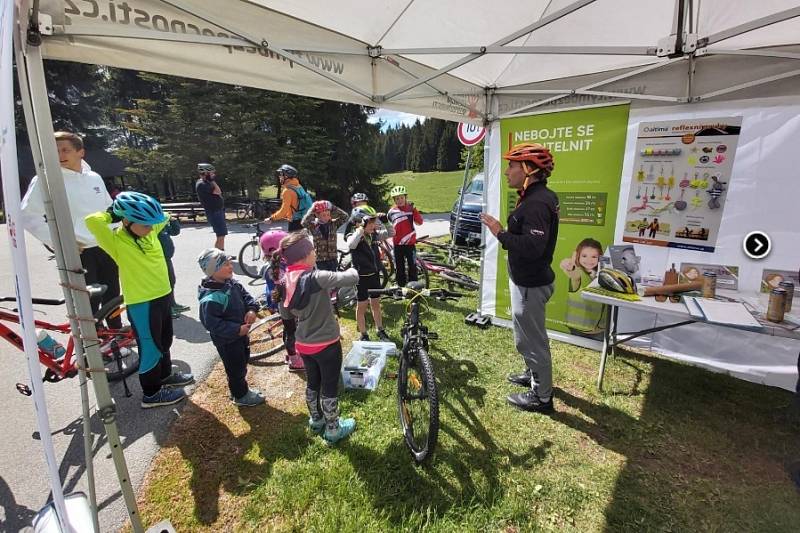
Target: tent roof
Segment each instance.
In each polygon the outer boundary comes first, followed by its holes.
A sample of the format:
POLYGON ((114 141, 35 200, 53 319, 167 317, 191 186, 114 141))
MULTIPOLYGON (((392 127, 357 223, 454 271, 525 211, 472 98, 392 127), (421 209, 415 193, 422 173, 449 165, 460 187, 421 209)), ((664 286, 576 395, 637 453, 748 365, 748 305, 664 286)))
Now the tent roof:
POLYGON ((230 0, 222 10, 215 0, 140 0, 132 7, 127 4, 42 0, 42 11, 53 33, 44 37, 44 57, 101 64, 204 79, 374 106, 453 120, 479 122, 548 105, 564 105, 627 98, 643 104, 746 97, 756 86, 758 95, 796 93, 794 77, 800 74, 800 4, 795 0, 702 0, 530 0, 458 1, 436 0, 331 2, 320 0, 230 0))

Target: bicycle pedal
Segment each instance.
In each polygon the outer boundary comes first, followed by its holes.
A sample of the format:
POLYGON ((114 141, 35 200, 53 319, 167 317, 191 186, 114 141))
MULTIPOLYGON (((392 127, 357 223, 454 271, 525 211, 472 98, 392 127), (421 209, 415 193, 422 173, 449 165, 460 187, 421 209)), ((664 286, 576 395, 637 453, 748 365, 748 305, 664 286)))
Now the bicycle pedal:
POLYGON ((491 318, 487 315, 482 315, 476 312, 473 312, 466 316, 464 321, 466 325, 471 325, 476 326, 482 329, 487 329, 491 324, 491 318))

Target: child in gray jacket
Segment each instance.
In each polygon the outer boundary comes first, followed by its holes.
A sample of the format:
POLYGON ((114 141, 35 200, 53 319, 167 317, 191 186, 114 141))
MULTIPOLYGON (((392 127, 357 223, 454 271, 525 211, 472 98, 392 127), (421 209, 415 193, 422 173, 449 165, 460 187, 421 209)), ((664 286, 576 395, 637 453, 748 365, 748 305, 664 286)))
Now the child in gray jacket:
POLYGON ((295 349, 302 356, 307 378, 306 400, 310 415, 309 428, 320 435, 329 443, 334 443, 350 435, 355 429, 355 420, 351 418, 340 418, 337 391, 342 361, 342 350, 339 327, 330 297, 330 289, 357 285, 359 272, 352 268, 344 272, 334 272, 315 269, 316 255, 313 243, 304 231, 291 233, 281 241, 280 248, 287 265, 283 286, 277 286, 282 316, 288 313, 297 320, 295 349))

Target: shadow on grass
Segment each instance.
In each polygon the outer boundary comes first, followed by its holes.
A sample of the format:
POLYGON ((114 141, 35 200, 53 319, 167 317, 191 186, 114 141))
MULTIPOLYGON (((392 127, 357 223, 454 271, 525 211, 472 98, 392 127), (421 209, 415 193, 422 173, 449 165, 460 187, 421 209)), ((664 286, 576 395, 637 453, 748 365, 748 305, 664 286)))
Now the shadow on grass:
POLYGON ((552 443, 546 440, 522 454, 517 454, 498 444, 492 437, 474 409, 484 406, 485 389, 472 383, 479 373, 476 365, 470 359, 455 359, 443 350, 436 350, 434 363, 439 389, 440 427, 438 444, 432 457, 422 466, 416 466, 399 432, 397 438, 382 452, 350 442, 342 447, 358 475, 372 493, 372 502, 375 509, 399 527, 416 527, 410 517, 414 514, 424 523, 443 517, 454 507, 463 506, 468 502, 483 507, 490 507, 503 500, 507 487, 503 480, 503 473, 519 467, 531 468, 544 460, 552 443))
MULTIPOLYGON (((620 389, 630 386, 636 395, 642 382, 642 371, 635 372, 632 382, 623 384, 616 375, 608 383, 616 392, 607 394, 603 403, 583 397, 584 391, 557 389, 554 419, 586 435, 600 445, 625 457, 626 462, 616 481, 612 498, 605 511, 607 531, 656 530, 748 530, 795 531, 800 523, 800 503, 786 466, 800 458, 800 415, 791 407, 791 393, 750 383, 662 359, 624 352, 625 359, 651 366, 649 385, 646 389, 640 413, 635 416, 608 404, 625 394, 620 389)), ((639 370, 636 366, 617 357, 617 362, 639 370)))
POLYGON ((272 466, 278 458, 295 459, 303 454, 303 446, 297 444, 308 441, 292 434, 304 431, 306 418, 300 415, 293 415, 265 404, 258 407, 238 409, 250 428, 245 434, 237 436, 213 414, 190 400, 183 412, 183 419, 191 421, 191 425, 180 422, 176 423, 166 446, 173 446, 179 449, 184 460, 190 463, 191 478, 190 486, 194 499, 194 511, 196 519, 206 526, 218 520, 220 488, 230 493, 241 494, 253 490, 265 479, 270 476, 272 466), (255 445, 259 451, 258 457, 254 458, 248 453, 255 445))

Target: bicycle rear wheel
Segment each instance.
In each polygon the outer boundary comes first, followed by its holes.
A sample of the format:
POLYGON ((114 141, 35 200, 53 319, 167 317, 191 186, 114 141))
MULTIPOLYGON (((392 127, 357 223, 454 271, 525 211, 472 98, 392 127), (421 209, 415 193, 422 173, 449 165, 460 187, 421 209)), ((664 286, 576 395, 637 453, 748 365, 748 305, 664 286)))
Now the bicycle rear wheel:
POLYGON ((248 218, 252 218, 248 216, 250 215, 250 209, 246 206, 242 206, 238 208, 237 207, 236 214, 237 219, 242 220, 248 218))
POLYGON ((102 323, 108 319, 121 316, 126 310, 123 296, 121 295, 105 303, 94 315, 98 336, 101 342, 100 349, 107 378, 109 382, 117 381, 132 374, 138 370, 140 362, 138 348, 134 334, 130 327, 119 330, 107 329, 102 323), (118 354, 113 351, 113 343, 116 343, 118 354))
POLYGON ((440 277, 449 283, 454 284, 462 288, 470 290, 478 290, 480 286, 479 282, 467 275, 456 271, 444 271, 439 273, 440 277))
POLYGON ((277 354, 285 348, 283 323, 279 314, 275 313, 267 317, 257 320, 250 329, 250 360, 256 360, 268 357, 277 354))
POLYGON ((262 261, 262 252, 258 240, 254 238, 241 247, 238 257, 239 266, 244 274, 254 279, 260 278, 263 266, 262 261))
POLYGON ((398 407, 400 421, 406 443, 416 463, 421 465, 433 452, 437 442, 439 426, 439 405, 432 363, 427 352, 424 348, 420 347, 401 356, 398 380, 398 407))

